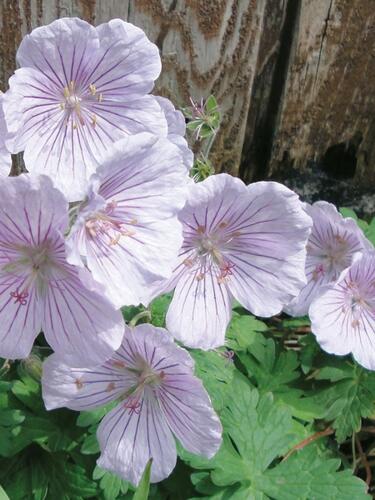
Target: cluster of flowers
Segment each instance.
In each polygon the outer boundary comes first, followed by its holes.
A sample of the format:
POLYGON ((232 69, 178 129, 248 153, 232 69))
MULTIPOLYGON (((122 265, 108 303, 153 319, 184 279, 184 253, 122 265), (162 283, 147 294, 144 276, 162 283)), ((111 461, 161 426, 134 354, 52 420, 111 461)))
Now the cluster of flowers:
POLYGON ((44 362, 42 386, 47 409, 63 406, 82 411, 113 403, 98 429, 100 465, 137 485, 148 460, 152 457, 151 481, 158 481, 168 476, 176 464, 175 436, 189 452, 212 457, 221 444, 221 425, 202 383, 194 375, 194 363, 187 351, 174 343, 173 337, 188 348, 213 349, 223 345, 234 299, 257 316, 269 317, 284 310, 296 316, 310 312, 314 332, 324 348, 341 355, 350 352, 365 366, 375 368, 374 328, 375 318, 375 254, 352 219, 343 219, 330 204, 303 205, 294 192, 275 182, 258 182, 249 186, 226 174, 216 174, 197 184, 188 175, 194 159, 184 138, 186 121, 167 99, 149 95, 162 67, 157 49, 137 27, 116 19, 95 28, 80 19, 62 19, 36 29, 22 41, 16 56, 20 67, 9 80, 9 90, 1 96, 0 137, 1 184, 0 194, 0 357, 14 359, 27 357, 40 330, 55 352, 44 362), (166 320, 167 330, 146 324, 135 327, 125 326, 120 307, 127 305, 149 304, 154 297, 174 290, 166 320), (23 151, 28 174, 8 178, 10 154, 23 151))

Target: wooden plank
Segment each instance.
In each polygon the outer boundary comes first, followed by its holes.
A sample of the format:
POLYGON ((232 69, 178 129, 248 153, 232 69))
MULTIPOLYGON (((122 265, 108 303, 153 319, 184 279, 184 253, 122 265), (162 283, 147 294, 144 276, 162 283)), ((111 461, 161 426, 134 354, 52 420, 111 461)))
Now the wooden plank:
POLYGON ((302 170, 309 160, 319 161, 337 177, 352 176, 345 163, 351 155, 357 156, 357 168, 352 173, 356 182, 365 186, 375 180, 375 12, 373 0, 303 0, 301 4, 298 22, 295 28, 291 59, 286 77, 284 94, 279 104, 277 125, 272 140, 272 150, 267 172, 277 174, 289 163, 302 170))

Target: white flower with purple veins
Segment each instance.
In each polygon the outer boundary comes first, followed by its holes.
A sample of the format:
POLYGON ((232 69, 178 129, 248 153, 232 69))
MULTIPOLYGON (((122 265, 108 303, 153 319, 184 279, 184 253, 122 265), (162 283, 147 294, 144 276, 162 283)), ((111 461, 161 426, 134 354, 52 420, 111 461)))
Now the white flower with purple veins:
POLYGON ((71 250, 69 261, 78 265, 85 263, 97 281, 105 285, 108 296, 117 307, 134 304, 139 304, 149 286, 156 281, 170 276, 182 242, 182 227, 176 215, 185 203, 188 177, 179 148, 166 139, 144 133, 124 139, 113 146, 113 151, 91 180, 89 198, 79 207, 77 219, 72 229, 68 244, 71 250))
POLYGON ((5 145, 5 141, 8 135, 7 128, 4 116, 3 108, 3 104, 4 94, 0 93, 0 177, 5 177, 9 175, 11 166, 11 156, 5 145))
POLYGON ((304 204, 304 208, 313 220, 313 227, 307 245, 306 270, 307 283, 300 293, 284 310, 292 316, 301 316, 307 314, 311 303, 321 292, 321 287, 337 279, 343 270, 349 267, 358 253, 364 252, 371 246, 353 219, 349 218, 343 218, 334 205, 324 201, 319 201, 312 205, 304 204))
POLYGON ((63 235, 68 225, 68 205, 63 195, 53 187, 51 180, 47 176, 33 177, 24 174, 18 177, 10 177, 0 184, 0 357, 13 359, 28 357, 35 338, 42 329, 47 341, 55 351, 68 356, 80 363, 95 364, 109 358, 121 343, 123 334, 123 320, 120 312, 115 310, 109 301, 90 288, 88 278, 83 285, 79 275, 79 269, 67 263, 65 255, 65 244, 63 235))
POLYGON ((211 458, 220 447, 222 430, 220 422, 212 407, 210 399, 201 382, 194 374, 194 362, 187 352, 174 344, 170 335, 166 330, 145 324, 131 329, 126 328, 122 345, 115 355, 103 365, 92 369, 81 369, 68 366, 61 361, 58 356, 53 355, 44 362, 42 383, 44 400, 47 410, 65 406, 74 410, 89 410, 113 402, 118 403, 104 418, 97 431, 101 454, 98 463, 101 467, 115 473, 134 484, 138 484, 147 463, 152 456, 151 481, 156 483, 167 477, 176 465, 176 447, 173 434, 189 452, 211 458))
POLYGON ((192 152, 189 148, 185 138, 186 128, 185 118, 181 111, 175 109, 171 101, 163 97, 155 96, 159 104, 163 110, 168 124, 168 139, 176 145, 180 149, 184 164, 189 172, 192 167, 194 159, 194 156, 192 152))
POLYGON ((351 267, 343 272, 337 283, 324 287, 321 294, 311 305, 309 311, 311 322, 311 328, 322 348, 328 352, 338 355, 344 355, 352 353, 356 361, 370 370, 375 370, 375 250, 363 255, 360 259, 353 263, 351 267))
POLYGON ((311 219, 306 215, 296 194, 280 184, 273 182, 259 182, 247 186, 240 180, 225 174, 219 174, 191 186, 189 190, 187 203, 179 216, 183 226, 184 240, 172 278, 157 285, 154 290, 154 296, 175 289, 173 298, 167 314, 167 327, 174 336, 188 346, 209 349, 223 345, 227 325, 230 319, 233 298, 257 316, 271 316, 280 312, 283 306, 298 294, 305 282, 304 270, 306 241, 310 231, 311 219))
POLYGON ((24 38, 17 53, 17 61, 21 67, 9 80, 10 89, 6 95, 5 114, 9 129, 15 137, 8 143, 13 152, 24 151, 25 165, 31 173, 42 173, 50 176, 71 202, 83 198, 87 181, 99 163, 102 156, 111 150, 113 142, 141 131, 149 131, 161 136, 167 136, 167 124, 164 114, 155 98, 149 94, 162 67, 157 47, 148 40, 142 30, 119 19, 115 19, 96 28, 78 18, 63 18, 55 21, 47 26, 37 28, 24 38))

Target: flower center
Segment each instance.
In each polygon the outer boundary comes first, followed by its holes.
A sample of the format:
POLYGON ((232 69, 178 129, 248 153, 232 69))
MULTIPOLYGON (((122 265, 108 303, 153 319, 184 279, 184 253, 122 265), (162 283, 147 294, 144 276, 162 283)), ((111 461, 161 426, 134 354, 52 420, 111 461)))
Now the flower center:
MULTIPOLYGON (((159 373, 155 370, 143 359, 139 358, 136 367, 129 367, 124 362, 116 360, 112 362, 112 366, 121 371, 127 371, 136 376, 134 385, 123 394, 120 398, 123 402, 123 407, 127 409, 130 415, 134 413, 138 414, 141 409, 143 394, 146 387, 149 387, 154 390, 161 386, 166 375, 162 369, 159 373)), ((114 386, 110 389, 113 390, 114 386)))
POLYGON ((115 210, 117 206, 115 199, 107 204, 104 210, 95 213, 87 219, 85 225, 87 233, 91 239, 99 239, 108 246, 113 246, 117 245, 123 236, 134 236, 136 233, 132 227, 130 228, 126 226, 133 226, 137 224, 137 219, 129 219, 128 221, 124 221, 116 215, 115 210))
POLYGON ((205 274, 209 272, 214 274, 219 284, 225 283, 233 273, 235 266, 226 255, 229 244, 241 233, 228 231, 228 223, 222 222, 211 231, 207 231, 206 227, 198 225, 191 241, 194 252, 191 257, 185 259, 184 264, 194 272, 198 281, 204 279, 205 274))
POLYGON ((72 123, 73 129, 75 129, 80 126, 85 126, 87 123, 93 127, 95 127, 97 122, 97 115, 89 110, 93 105, 103 102, 103 94, 97 92, 95 85, 91 84, 85 89, 80 89, 75 81, 71 81, 63 90, 63 100, 60 104, 60 108, 65 112, 65 123, 67 127, 69 123, 72 123))
POLYGON ((34 247, 18 247, 16 250, 18 255, 13 261, 6 264, 1 269, 9 274, 24 279, 21 287, 10 291, 10 296, 14 299, 14 303, 18 303, 21 305, 26 305, 28 301, 30 286, 35 284, 39 293, 43 293, 50 278, 51 272, 54 268, 59 268, 53 257, 53 253, 48 241, 45 244, 34 247))

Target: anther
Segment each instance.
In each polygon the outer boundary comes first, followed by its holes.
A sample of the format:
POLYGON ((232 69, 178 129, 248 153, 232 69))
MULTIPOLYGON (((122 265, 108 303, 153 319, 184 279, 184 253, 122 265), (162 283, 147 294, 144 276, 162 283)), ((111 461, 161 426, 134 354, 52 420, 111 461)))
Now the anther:
POLYGON ((75 382, 75 384, 78 390, 82 389, 84 384, 83 383, 81 379, 76 379, 75 382))
POLYGON ((95 96, 96 92, 97 92, 96 88, 94 84, 90 84, 89 86, 89 90, 92 95, 95 96))

